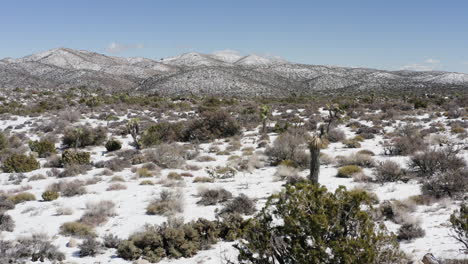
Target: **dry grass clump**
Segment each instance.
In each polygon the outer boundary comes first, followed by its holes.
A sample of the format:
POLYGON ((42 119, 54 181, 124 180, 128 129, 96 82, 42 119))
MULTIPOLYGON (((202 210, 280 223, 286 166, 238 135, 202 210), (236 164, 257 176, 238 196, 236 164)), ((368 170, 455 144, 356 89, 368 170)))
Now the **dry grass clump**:
POLYGON ((362 172, 362 170, 359 166, 353 165, 347 165, 338 169, 337 177, 342 178, 351 178, 354 174, 362 172))
POLYGON ((373 160, 372 156, 365 154, 355 153, 357 154, 351 154, 347 156, 339 156, 335 157, 336 160, 339 166, 353 165, 357 165, 357 166, 370 168, 374 166, 375 164, 374 160, 373 160))
POLYGON ((271 146, 267 146, 265 153, 269 158, 271 164, 276 165, 285 160, 289 160, 294 162, 295 166, 303 168, 308 168, 310 161, 310 156, 308 152, 306 144, 309 137, 301 130, 288 130, 288 132, 282 134, 275 140, 271 146))

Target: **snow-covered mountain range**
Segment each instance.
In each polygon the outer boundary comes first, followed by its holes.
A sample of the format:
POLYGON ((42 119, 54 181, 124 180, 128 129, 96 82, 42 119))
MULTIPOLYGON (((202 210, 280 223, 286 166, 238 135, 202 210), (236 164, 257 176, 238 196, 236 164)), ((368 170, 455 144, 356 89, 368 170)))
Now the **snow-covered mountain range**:
POLYGON ((436 71, 417 72, 413 71, 388 71, 372 69, 314 65, 292 63, 276 57, 253 55, 243 56, 234 51, 225 51, 207 54, 193 52, 159 60, 160 61, 138 57, 131 58, 113 57, 93 52, 63 48, 58 48, 17 59, 7 58, 0 60, 0 89, 24 88, 29 89, 64 89, 83 86, 93 89, 102 89, 108 91, 133 91, 157 93, 165 95, 184 94, 211 94, 245 96, 259 95, 270 96, 310 95, 317 91, 344 89, 360 90, 367 89, 425 89, 455 86, 459 88, 468 87, 468 74, 436 71))

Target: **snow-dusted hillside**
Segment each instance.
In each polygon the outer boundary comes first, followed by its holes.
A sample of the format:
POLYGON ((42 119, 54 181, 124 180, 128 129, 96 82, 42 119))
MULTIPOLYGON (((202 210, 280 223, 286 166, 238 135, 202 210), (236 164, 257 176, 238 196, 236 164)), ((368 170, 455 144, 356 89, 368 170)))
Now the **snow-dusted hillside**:
POLYGON ((350 91, 367 89, 382 90, 393 90, 444 88, 462 88, 468 84, 468 74, 440 72, 385 71, 381 70, 332 66, 307 65, 292 63, 276 57, 251 54, 244 56, 237 52, 228 50, 207 54, 191 52, 157 61, 145 58, 124 58, 108 56, 93 52, 63 48, 58 48, 17 59, 7 58, 0 60, 0 87, 5 89, 24 88, 38 89, 57 88, 63 89, 81 86, 85 86, 92 89, 139 91, 171 95, 184 93, 203 94, 207 91, 232 96, 250 96, 255 95, 282 96, 286 94, 310 95, 319 90, 325 91, 339 89, 346 89, 350 91), (205 75, 192 75, 189 80, 187 73, 191 71, 199 72, 204 71, 211 72, 212 80, 207 80, 205 75), (245 71, 250 71, 249 75, 243 78, 245 71), (154 82, 164 78, 164 83, 154 82), (223 70, 230 67, 229 71, 223 70))

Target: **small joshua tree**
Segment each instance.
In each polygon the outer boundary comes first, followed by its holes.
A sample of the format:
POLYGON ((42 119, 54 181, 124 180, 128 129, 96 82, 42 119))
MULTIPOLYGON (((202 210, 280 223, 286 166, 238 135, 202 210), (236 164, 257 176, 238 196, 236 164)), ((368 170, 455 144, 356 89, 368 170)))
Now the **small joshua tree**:
POLYGON ((344 112, 339 106, 338 104, 334 104, 330 105, 331 104, 326 104, 326 107, 329 113, 329 114, 327 122, 327 126, 326 133, 328 134, 329 131, 332 123, 336 121, 341 119, 344 112))
POLYGON ((319 158, 321 145, 322 143, 321 139, 319 136, 315 135, 309 143, 309 148, 311 157, 310 166, 310 173, 309 178, 312 182, 317 184, 318 182, 319 173, 320 167, 320 163, 319 158))
POLYGON ((260 111, 260 116, 262 120, 262 134, 266 133, 266 122, 267 122, 270 111, 270 107, 267 105, 262 105, 260 111))
POLYGON ((127 124, 127 129, 131 136, 132 136, 136 149, 139 150, 141 147, 138 137, 140 129, 139 124, 139 120, 135 118, 130 120, 129 120, 127 124))

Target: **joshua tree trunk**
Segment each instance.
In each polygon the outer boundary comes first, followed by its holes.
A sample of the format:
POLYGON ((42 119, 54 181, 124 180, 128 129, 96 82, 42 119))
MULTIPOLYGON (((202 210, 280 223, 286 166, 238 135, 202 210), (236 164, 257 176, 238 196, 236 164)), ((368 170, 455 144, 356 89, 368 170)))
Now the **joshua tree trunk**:
POLYGON ((319 155, 320 155, 321 140, 319 137, 315 136, 311 141, 309 144, 309 148, 311 157, 310 166, 310 173, 309 177, 310 181, 316 184, 318 183, 318 182, 320 167, 319 155))

